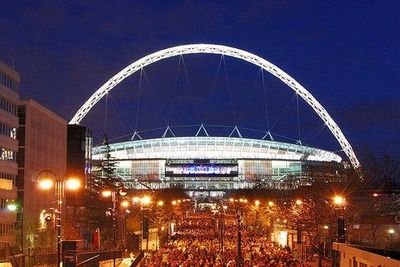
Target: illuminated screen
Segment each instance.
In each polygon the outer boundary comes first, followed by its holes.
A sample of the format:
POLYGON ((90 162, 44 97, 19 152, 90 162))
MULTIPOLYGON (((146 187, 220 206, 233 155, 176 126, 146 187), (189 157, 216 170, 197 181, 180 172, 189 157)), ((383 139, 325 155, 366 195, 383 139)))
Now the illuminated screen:
POLYGON ((175 176, 177 177, 182 176, 209 176, 213 177, 218 176, 238 176, 238 165, 229 165, 223 164, 225 165, 207 164, 185 164, 179 165, 175 164, 166 166, 165 175, 170 177, 175 176))

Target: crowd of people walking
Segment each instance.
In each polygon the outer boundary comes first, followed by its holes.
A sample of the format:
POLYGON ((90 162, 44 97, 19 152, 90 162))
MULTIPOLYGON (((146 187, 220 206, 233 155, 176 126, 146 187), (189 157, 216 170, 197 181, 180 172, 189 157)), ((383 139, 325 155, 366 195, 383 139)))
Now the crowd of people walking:
POLYGON ((281 248, 269 242, 264 232, 255 227, 241 224, 240 229, 241 237, 240 258, 238 248, 238 224, 235 213, 225 213, 222 220, 209 211, 204 211, 190 214, 178 224, 176 232, 162 248, 154 252, 147 255, 143 261, 143 266, 154 267, 164 266, 173 267, 231 267, 238 266, 238 260, 243 267, 259 267, 298 266, 298 261, 287 248, 281 248))

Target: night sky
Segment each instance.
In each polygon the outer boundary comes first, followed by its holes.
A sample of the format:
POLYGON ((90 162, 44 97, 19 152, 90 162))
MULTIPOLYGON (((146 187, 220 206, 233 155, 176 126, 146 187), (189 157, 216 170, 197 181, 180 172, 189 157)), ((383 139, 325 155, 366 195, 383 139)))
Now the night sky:
MULTIPOLYGON (((195 43, 211 43, 232 46, 257 54, 281 68, 298 81, 314 95, 333 117, 357 152, 368 146, 379 154, 386 150, 400 157, 400 1, 120 1, 97 1, 105 4, 96 4, 92 1, 2 1, 0 3, 0 59, 16 68, 21 74, 21 96, 33 98, 69 121, 77 110, 95 90, 124 67, 147 54, 176 45, 195 43)), ((292 90, 271 75, 250 64, 234 59, 217 55, 189 55, 170 59, 156 63, 133 75, 111 91, 108 100, 107 124, 105 121, 105 100, 97 104, 82 123, 93 129, 98 143, 105 128, 111 140, 125 140, 135 129, 142 131, 170 125, 213 124, 264 130, 270 129, 279 140, 302 139, 303 143, 335 151, 341 150, 338 144, 319 118, 301 99, 297 99, 292 90)), ((174 128, 177 135, 195 134, 195 128, 174 128)), ((210 128, 209 131, 217 135, 230 133, 231 128, 210 128)), ((262 137, 264 133, 243 130, 243 134, 250 137, 262 137)), ((159 136, 163 130, 143 133, 145 137, 159 136)))

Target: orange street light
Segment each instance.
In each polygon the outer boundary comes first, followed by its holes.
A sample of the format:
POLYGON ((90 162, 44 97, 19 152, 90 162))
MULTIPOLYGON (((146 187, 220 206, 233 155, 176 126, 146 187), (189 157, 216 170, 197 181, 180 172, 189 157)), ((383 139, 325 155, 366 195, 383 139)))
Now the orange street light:
POLYGON ((270 207, 274 206, 274 202, 272 201, 268 201, 268 206, 270 207))
POLYGON ((129 202, 126 200, 125 200, 121 202, 121 206, 125 208, 129 207, 129 202))
POLYGON ((257 201, 256 199, 255 204, 257 207, 260 205, 260 201, 258 200, 257 201))
POLYGON ((334 195, 333 201, 336 206, 343 206, 345 203, 345 201, 344 197, 340 196, 341 195, 336 195, 335 197, 334 195))
POLYGON ((54 183, 54 180, 49 178, 44 178, 39 180, 39 187, 44 190, 47 190, 53 187, 54 183))
POLYGON ((66 180, 65 184, 67 189, 72 190, 77 190, 79 189, 81 185, 81 181, 79 179, 75 178, 70 178, 66 180))
POLYGON ((133 197, 132 199, 133 203, 137 204, 138 203, 141 201, 139 197, 133 197))
POLYGON ((296 205, 302 205, 303 204, 302 200, 298 199, 296 201, 296 205))
POLYGON ((172 205, 175 205, 173 206, 177 205, 177 201, 173 200, 172 203, 172 205))
POLYGON ((38 183, 40 188, 44 190, 48 190, 54 186, 55 186, 55 193, 57 198, 56 219, 55 217, 56 224, 55 226, 57 230, 57 267, 60 266, 61 260, 61 242, 62 238, 61 236, 62 230, 61 219, 62 207, 64 192, 65 189, 71 190, 75 190, 79 189, 81 185, 81 181, 76 178, 68 178, 66 173, 64 176, 58 176, 53 172, 49 170, 41 170, 37 175, 35 179, 38 183))
POLYGON ((120 190, 119 191, 119 195, 122 196, 126 196, 127 194, 127 192, 122 189, 120 190))
POLYGON ((157 202, 157 206, 161 207, 162 206, 164 205, 164 202, 160 200, 160 201, 157 202))
POLYGON ((151 203, 151 198, 149 196, 145 196, 141 198, 141 204, 146 205, 147 205, 151 203))
POLYGON ((103 192, 102 190, 102 196, 105 197, 110 197, 112 195, 112 191, 108 190, 104 190, 103 192))

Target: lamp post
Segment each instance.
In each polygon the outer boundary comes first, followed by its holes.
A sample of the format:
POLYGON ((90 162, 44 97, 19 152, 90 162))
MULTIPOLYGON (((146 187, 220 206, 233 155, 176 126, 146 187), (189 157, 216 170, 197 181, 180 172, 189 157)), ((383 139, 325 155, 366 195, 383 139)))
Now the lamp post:
POLYGON ((341 243, 345 243, 346 235, 345 230, 345 226, 344 209, 346 202, 344 197, 339 195, 337 195, 333 197, 333 203, 335 207, 336 211, 337 209, 339 213, 338 214, 337 225, 338 229, 337 230, 337 234, 338 242, 341 243))
POLYGON ((237 255, 238 253, 237 260, 237 266, 240 267, 241 267, 242 260, 241 249, 241 217, 242 215, 240 210, 238 208, 237 211, 237 255))
MULTIPOLYGON (((103 191, 102 192, 102 196, 107 198, 111 196, 112 205, 111 214, 113 226, 113 266, 115 267, 116 265, 116 237, 117 217, 117 192, 119 196, 125 196, 127 193, 123 190, 119 190, 118 193, 116 190, 105 190, 103 191)), ((125 201, 121 201, 121 206, 125 208, 129 206, 129 202, 125 201)))
POLYGON ((164 205, 164 201, 160 200, 157 202, 156 217, 158 219, 157 223, 157 227, 156 244, 156 251, 158 250, 160 246, 159 244, 161 240, 160 239, 160 224, 162 223, 161 218, 162 211, 160 211, 164 205))
POLYGON ((247 199, 243 199, 243 198, 238 199, 230 198, 229 201, 234 204, 235 204, 236 211, 237 227, 237 266, 240 267, 242 266, 242 252, 241 248, 242 234, 241 230, 242 216, 242 212, 241 207, 238 206, 241 205, 245 205, 248 201, 247 199))
POLYGON ((61 263, 61 244, 62 240, 61 236, 62 220, 62 205, 64 197, 64 192, 65 188, 75 191, 80 188, 81 184, 80 180, 76 178, 68 178, 66 173, 64 176, 58 176, 53 172, 49 170, 43 170, 38 173, 35 180, 39 183, 39 188, 43 190, 50 190, 55 184, 55 191, 57 206, 55 212, 55 220, 56 224, 55 225, 57 232, 57 266, 59 267, 61 263))
POLYGON ((19 235, 21 239, 21 250, 23 255, 24 253, 24 229, 23 224, 24 226, 23 217, 23 208, 19 201, 15 199, 8 199, 6 202, 6 207, 8 211, 16 213, 18 229, 22 230, 21 231, 21 233, 19 235))

